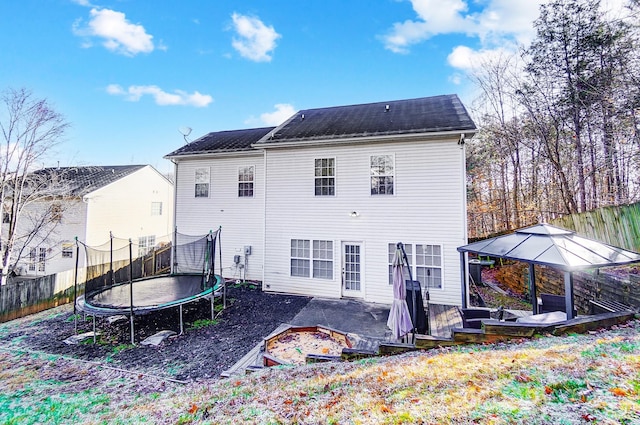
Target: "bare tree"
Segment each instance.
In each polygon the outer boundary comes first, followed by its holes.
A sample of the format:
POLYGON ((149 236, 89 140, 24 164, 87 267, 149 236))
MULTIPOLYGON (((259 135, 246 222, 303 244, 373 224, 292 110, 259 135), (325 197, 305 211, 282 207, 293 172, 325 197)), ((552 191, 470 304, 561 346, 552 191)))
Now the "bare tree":
POLYGON ((54 110, 45 99, 36 99, 28 89, 8 89, 1 95, 0 128, 2 135, 0 154, 0 210, 2 214, 0 240, 0 284, 4 283, 11 270, 24 254, 27 246, 32 242, 46 240, 60 220, 63 203, 50 202, 65 196, 65 187, 61 182, 61 177, 52 172, 42 173, 34 173, 51 155, 58 144, 62 142, 65 132, 69 126, 62 115, 54 110))

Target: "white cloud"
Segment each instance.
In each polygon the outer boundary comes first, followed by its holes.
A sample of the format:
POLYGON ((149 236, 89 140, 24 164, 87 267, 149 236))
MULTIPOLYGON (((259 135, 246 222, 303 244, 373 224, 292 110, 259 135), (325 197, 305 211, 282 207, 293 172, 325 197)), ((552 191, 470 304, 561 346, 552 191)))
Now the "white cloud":
POLYGON ((263 123, 270 126, 276 126, 282 123, 293 115, 296 111, 293 105, 289 104, 274 104, 275 111, 261 114, 260 118, 263 123))
POLYGON ((386 48, 397 53, 408 53, 411 46, 417 44, 437 35, 448 34, 465 34, 469 36, 479 38, 483 46, 487 49, 507 43, 525 43, 533 37, 533 22, 538 15, 540 4, 547 0, 488 0, 477 3, 486 5, 481 10, 470 12, 469 8, 470 0, 410 0, 416 15, 416 19, 395 23, 387 34, 381 38, 386 48))
POLYGON ((126 90, 118 84, 112 84, 106 87, 106 92, 111 95, 124 96, 129 101, 137 102, 145 95, 149 95, 153 97, 156 104, 163 106, 172 105, 184 105, 198 107, 207 107, 213 100, 212 96, 202 94, 196 91, 191 94, 181 90, 176 90, 171 94, 154 85, 138 86, 129 86, 126 90))
POLYGON ((267 26, 258 18, 233 13, 232 18, 235 32, 237 36, 232 39, 232 46, 239 52, 241 56, 253 61, 260 62, 269 62, 272 58, 272 53, 276 46, 276 40, 281 37, 272 26, 267 26))
MULTIPOLYGON (((74 34, 85 37, 96 37, 102 39, 102 45, 109 50, 128 56, 134 56, 140 53, 148 53, 154 50, 153 36, 147 33, 145 29, 142 25, 130 23, 126 18, 125 14, 114 10, 93 8, 90 12, 90 20, 86 26, 81 26, 81 21, 76 21, 73 26, 74 34)), ((84 43, 85 47, 90 44, 84 43)))
POLYGON ((509 56, 509 50, 504 48, 488 49, 475 50, 465 46, 461 45, 454 48, 447 58, 449 65, 460 70, 469 71, 484 63, 491 63, 503 56, 509 56))
POLYGON ((81 6, 89 7, 93 7, 93 5, 88 1, 90 0, 71 0, 72 2, 77 4, 81 6))

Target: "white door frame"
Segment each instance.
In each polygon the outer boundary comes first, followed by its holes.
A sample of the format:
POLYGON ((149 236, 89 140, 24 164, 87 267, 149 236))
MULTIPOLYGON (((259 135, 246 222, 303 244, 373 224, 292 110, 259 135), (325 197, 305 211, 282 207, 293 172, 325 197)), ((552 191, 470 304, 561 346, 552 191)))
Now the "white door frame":
POLYGON ((358 298, 364 298, 364 292, 364 242, 360 241, 341 241, 341 297, 358 298), (347 289, 348 286, 353 288, 355 284, 356 289, 347 289), (351 252, 347 253, 347 246, 351 252))

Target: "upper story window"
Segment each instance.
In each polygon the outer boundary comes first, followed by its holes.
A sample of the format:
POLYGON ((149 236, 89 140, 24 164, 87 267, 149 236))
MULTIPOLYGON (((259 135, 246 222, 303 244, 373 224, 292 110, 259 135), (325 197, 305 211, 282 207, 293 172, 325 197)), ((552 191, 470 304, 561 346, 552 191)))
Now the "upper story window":
POLYGON ((154 216, 161 216, 162 214, 162 202, 152 202, 151 205, 151 215, 154 216))
POLYGON ((55 203, 51 205, 51 220, 58 223, 61 222, 62 218, 62 205, 58 203, 55 203))
POLYGON ((238 173, 238 197, 253 197, 254 193, 254 166, 248 166, 244 167, 240 167, 238 173))
POLYGON ((320 159, 315 159, 315 196, 331 196, 335 195, 335 158, 324 158, 320 159))
POLYGON ((209 197, 210 172, 209 168, 195 168, 195 197, 209 197))
POLYGON ((370 158, 371 195, 394 195, 394 159, 393 155, 375 155, 370 158))
POLYGON ((70 242, 63 242, 62 245, 62 258, 73 258, 73 249, 74 243, 70 242))

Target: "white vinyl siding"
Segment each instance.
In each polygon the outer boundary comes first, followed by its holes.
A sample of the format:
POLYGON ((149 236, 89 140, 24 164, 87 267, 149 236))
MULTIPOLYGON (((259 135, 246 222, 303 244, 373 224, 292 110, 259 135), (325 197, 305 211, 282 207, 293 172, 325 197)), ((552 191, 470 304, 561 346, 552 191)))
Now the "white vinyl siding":
POLYGON ((461 298, 459 255, 455 248, 466 243, 464 192, 464 150, 457 145, 458 137, 446 140, 405 141, 393 140, 386 143, 266 150, 266 184, 268 189, 264 209, 267 226, 265 230, 264 289, 270 291, 334 298, 342 296, 341 289, 341 251, 334 248, 334 274, 332 279, 316 279, 312 286, 302 277, 290 276, 290 241, 302 235, 307 240, 333 240, 337 247, 343 241, 364 241, 361 252, 364 281, 362 296, 368 302, 391 303, 393 296, 389 278, 389 243, 402 242, 411 246, 413 258, 416 244, 430 244, 442 247, 441 283, 442 289, 433 291, 431 302, 459 306, 461 298), (334 197, 318 197, 309 188, 309 167, 317 158, 335 158, 335 174, 340 177, 334 197), (393 159, 394 196, 371 196, 371 156, 391 155, 393 159))
MULTIPOLYGON (((221 227, 223 276, 231 278, 243 277, 249 280, 263 281, 264 215, 264 160, 261 152, 249 154, 205 159, 182 159, 177 162, 176 171, 176 201, 175 224, 179 233, 191 235, 202 235, 221 227), (195 171, 198 167, 211 169, 211 175, 210 198, 194 198, 193 193, 195 171), (239 168, 254 167, 254 184, 252 197, 238 197, 239 168), (244 264, 244 246, 251 246, 251 254, 246 257, 247 262, 242 269, 234 263, 234 256, 239 254, 244 264)), ((289 239, 287 239, 284 255, 287 263, 281 273, 289 275, 289 239)), ((216 273, 220 273, 218 252, 216 254, 216 273)))

